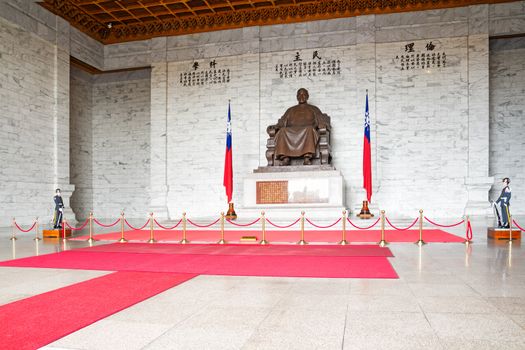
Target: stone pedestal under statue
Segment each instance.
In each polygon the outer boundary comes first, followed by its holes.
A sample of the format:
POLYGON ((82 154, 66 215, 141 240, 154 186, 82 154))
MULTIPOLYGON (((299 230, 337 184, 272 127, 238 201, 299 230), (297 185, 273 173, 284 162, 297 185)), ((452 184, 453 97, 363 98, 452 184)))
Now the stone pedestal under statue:
POLYGON ((244 197, 241 216, 257 217, 264 210, 268 219, 292 219, 300 217, 301 211, 305 211, 305 217, 312 219, 320 219, 326 221, 334 221, 341 216, 344 209, 344 180, 341 172, 329 165, 309 165, 305 166, 260 167, 244 179, 244 197))

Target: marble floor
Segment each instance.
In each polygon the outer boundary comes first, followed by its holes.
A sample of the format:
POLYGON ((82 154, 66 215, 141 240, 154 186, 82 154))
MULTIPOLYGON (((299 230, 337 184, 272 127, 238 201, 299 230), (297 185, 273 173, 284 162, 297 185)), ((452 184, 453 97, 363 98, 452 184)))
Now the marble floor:
MULTIPOLYGON (((519 242, 498 244, 486 239, 487 220, 473 221, 474 243, 469 246, 456 243, 434 243, 420 247, 406 242, 388 245, 396 257, 389 259, 399 275, 398 280, 358 279, 326 279, 200 276, 93 324, 48 345, 46 349, 355 349, 525 349, 525 252, 519 242)), ((14 268, 1 267, 0 272, 0 305, 102 275, 108 272, 93 271, 14 268)), ((29 236, 20 237, 14 248, 9 238, 11 229, 0 229, 0 260, 35 255, 37 246, 29 236)), ((61 250, 58 244, 44 244, 38 243, 38 254, 61 250)), ((85 242, 70 242, 68 248, 85 246, 85 242)), ((463 235, 463 228, 450 231, 463 235)), ((525 216, 516 221, 525 223, 525 216)))

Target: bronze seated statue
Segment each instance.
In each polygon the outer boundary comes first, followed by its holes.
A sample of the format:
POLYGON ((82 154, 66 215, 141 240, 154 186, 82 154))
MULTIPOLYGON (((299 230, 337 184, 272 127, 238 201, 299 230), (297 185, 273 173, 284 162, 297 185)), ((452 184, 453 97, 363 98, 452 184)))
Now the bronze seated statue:
POLYGON ((307 89, 301 88, 297 92, 298 105, 289 108, 279 120, 277 124, 268 126, 267 131, 268 135, 266 157, 268 161, 268 166, 274 166, 279 165, 286 166, 291 164, 295 165, 330 164, 331 160, 330 129, 331 131, 330 118, 328 115, 323 113, 315 106, 307 103, 309 95, 307 89))

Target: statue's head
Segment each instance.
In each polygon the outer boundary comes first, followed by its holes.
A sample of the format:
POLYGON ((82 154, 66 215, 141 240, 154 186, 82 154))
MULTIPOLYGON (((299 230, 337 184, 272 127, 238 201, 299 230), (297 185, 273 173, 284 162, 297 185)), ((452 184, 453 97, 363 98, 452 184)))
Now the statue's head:
POLYGON ((309 97, 308 91, 304 88, 300 88, 297 92, 297 99, 300 105, 301 104, 306 103, 309 97))

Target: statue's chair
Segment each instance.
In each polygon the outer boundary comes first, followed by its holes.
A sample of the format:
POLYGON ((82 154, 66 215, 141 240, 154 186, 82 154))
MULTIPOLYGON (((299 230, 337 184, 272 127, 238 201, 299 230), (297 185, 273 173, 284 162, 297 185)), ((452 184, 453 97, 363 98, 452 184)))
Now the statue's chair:
MULTIPOLYGON (((331 164, 332 155, 331 154, 331 147, 330 134, 331 130, 330 117, 326 114, 322 114, 322 119, 318 128, 319 136, 319 140, 316 146, 316 151, 311 160, 312 164, 319 165, 331 164)), ((267 132, 269 136, 267 143, 266 157, 268 162, 268 166, 279 166, 279 161, 275 156, 275 136, 278 130, 276 125, 271 125, 267 127, 267 132)), ((291 158, 291 165, 303 165, 303 159, 291 158)))

